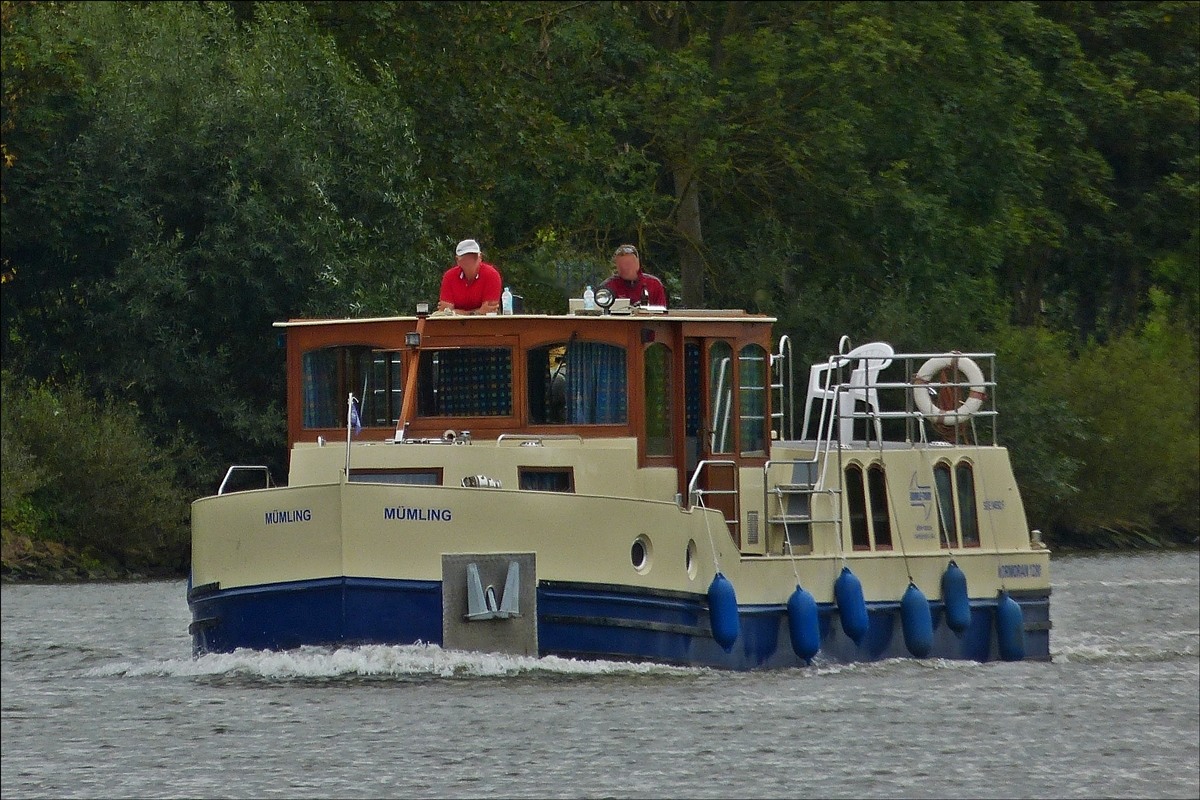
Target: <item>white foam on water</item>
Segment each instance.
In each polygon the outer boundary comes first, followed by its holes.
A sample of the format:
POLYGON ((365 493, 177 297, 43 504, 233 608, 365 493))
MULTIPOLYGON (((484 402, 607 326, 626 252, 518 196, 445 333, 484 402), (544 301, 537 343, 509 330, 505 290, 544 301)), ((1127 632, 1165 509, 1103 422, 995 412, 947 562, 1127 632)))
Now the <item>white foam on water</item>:
POLYGON ((436 645, 418 644, 402 646, 371 645, 345 648, 304 647, 282 652, 239 649, 227 654, 208 654, 196 659, 177 659, 144 662, 120 661, 93 668, 83 673, 88 677, 137 677, 150 676, 173 677, 244 676, 279 680, 348 677, 509 677, 526 674, 591 675, 637 675, 700 674, 703 669, 637 662, 588 661, 550 656, 540 658, 446 650, 436 645))
POLYGON ((868 675, 875 672, 885 673, 903 669, 926 670, 970 670, 988 668, 984 663, 963 659, 929 658, 922 659, 908 658, 891 658, 870 662, 839 662, 825 661, 819 653, 810 667, 796 669, 807 677, 819 677, 867 671, 868 675))
POLYGON ((1192 631, 1162 632, 1154 637, 1143 632, 1139 639, 1108 636, 1066 637, 1052 637, 1051 655, 1053 663, 1153 662, 1158 661, 1172 661, 1181 657, 1200 658, 1200 632, 1192 631))

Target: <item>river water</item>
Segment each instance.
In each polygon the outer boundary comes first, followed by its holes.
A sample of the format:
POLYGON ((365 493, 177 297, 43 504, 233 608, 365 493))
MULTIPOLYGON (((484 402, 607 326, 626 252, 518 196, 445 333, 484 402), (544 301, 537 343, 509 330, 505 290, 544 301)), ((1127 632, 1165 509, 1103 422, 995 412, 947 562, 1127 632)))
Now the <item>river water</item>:
POLYGON ((462 654, 422 647, 373 647, 281 653, 242 652, 191 659, 184 582, 2 586, 2 736, 0 786, 4 798, 57 797, 1180 797, 1200 797, 1200 553, 1068 556, 1053 559, 1052 663, 973 663, 902 660, 851 666, 817 663, 805 669, 752 673, 462 654))

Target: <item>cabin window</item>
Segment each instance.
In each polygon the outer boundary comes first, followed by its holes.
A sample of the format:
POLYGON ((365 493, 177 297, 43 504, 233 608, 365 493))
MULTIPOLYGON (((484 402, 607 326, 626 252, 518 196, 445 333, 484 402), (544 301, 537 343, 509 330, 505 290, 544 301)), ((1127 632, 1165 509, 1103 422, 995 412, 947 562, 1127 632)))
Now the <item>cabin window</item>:
POLYGON ((938 510, 940 537, 942 548, 958 548, 958 538, 953 499, 953 492, 950 466, 942 461, 934 466, 935 492, 938 510))
POLYGON ((400 351, 373 351, 360 355, 360 387, 366 387, 361 393, 362 397, 361 421, 365 427, 395 427, 399 419, 402 402, 402 359, 400 351))
POLYGON ((529 423, 534 424, 563 424, 567 423, 566 402, 566 345, 561 343, 528 349, 526 353, 529 415, 529 423))
POLYGON ((885 472, 881 465, 875 464, 868 469, 867 478, 871 510, 871 518, 875 544, 876 549, 892 549, 892 538, 885 472))
POLYGON ((303 423, 305 428, 330 428, 339 426, 339 417, 344 417, 345 394, 339 391, 343 383, 348 385, 350 379, 340 380, 346 373, 346 348, 328 348, 303 353, 303 378, 304 402, 303 423))
POLYGON ((519 489, 524 490, 571 493, 575 491, 572 467, 518 467, 519 489))
POLYGON ((655 343, 647 347, 644 354, 645 392, 645 416, 646 454, 650 456, 670 456, 673 451, 671 404, 672 395, 671 374, 672 364, 671 351, 665 344, 655 343))
POLYGON ((383 351, 364 346, 341 346, 310 351, 303 354, 303 427, 308 428, 338 428, 347 425, 347 397, 352 392, 361 403, 360 415, 363 426, 384 427, 394 425, 399 417, 402 391, 401 370, 401 353, 393 351, 383 351))
POLYGON ((512 376, 511 349, 506 347, 490 348, 453 348, 421 351, 418 374, 418 415, 422 417, 449 417, 510 416, 512 412, 512 376))
POLYGON ((710 453, 719 454, 732 453, 734 432, 731 423, 733 380, 732 357, 732 348, 726 342, 716 342, 709 349, 709 395, 712 418, 710 433, 710 453))
POLYGON ((627 398, 626 353, 625 348, 605 343, 570 340, 528 349, 526 354, 529 419, 530 424, 624 424, 627 420, 627 398))
POLYGON ((851 532, 853 550, 866 550, 870 549, 865 496, 862 469, 858 465, 852 464, 845 469, 845 488, 851 532))
POLYGON ((742 348, 739 354, 739 391, 738 395, 741 451, 743 455, 765 453, 766 398, 767 390, 767 355, 765 349, 755 343, 742 348))
POLYGON ((957 464, 955 469, 962 534, 962 543, 964 547, 980 547, 980 535, 976 505, 976 496, 973 475, 973 467, 969 462, 963 461, 957 464))
POLYGON ((443 475, 443 468, 351 468, 350 473, 350 482, 376 483, 402 485, 429 485, 438 486, 442 485, 443 475))

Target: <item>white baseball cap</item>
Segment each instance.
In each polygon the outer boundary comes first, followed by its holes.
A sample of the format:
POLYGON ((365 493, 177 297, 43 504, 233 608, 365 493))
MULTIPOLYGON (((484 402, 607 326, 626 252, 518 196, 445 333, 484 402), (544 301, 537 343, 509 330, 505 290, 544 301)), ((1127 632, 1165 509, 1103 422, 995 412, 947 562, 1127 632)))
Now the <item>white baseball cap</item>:
POLYGON ((467 239, 458 243, 456 250, 456 257, 459 257, 465 254, 471 253, 480 254, 481 250, 477 241, 473 239, 467 239))

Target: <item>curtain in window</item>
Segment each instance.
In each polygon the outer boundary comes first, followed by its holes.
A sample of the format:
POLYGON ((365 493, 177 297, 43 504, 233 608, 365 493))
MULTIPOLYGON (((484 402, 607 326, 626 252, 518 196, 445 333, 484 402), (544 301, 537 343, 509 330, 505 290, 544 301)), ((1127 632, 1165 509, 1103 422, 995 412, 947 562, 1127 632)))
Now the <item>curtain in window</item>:
POLYGON ((322 349, 303 353, 304 408, 303 415, 303 427, 308 428, 323 428, 338 427, 344 424, 344 420, 339 420, 338 411, 340 407, 337 381, 339 348, 322 349))
POLYGON ((569 422, 573 424, 619 424, 627 421, 627 403, 626 354, 624 348, 602 343, 573 341, 569 344, 567 354, 567 391, 569 410, 569 422))

